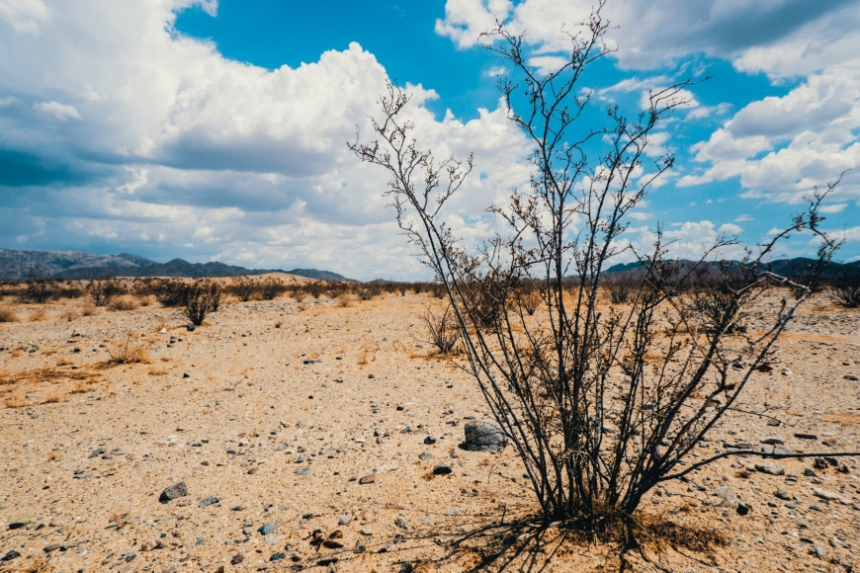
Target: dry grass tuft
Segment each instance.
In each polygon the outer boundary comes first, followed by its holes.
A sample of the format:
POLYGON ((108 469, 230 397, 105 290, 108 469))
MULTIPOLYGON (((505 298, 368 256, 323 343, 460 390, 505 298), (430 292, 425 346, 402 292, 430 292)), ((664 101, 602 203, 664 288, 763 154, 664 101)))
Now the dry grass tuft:
POLYGON ((352 296, 348 293, 341 293, 336 297, 335 302, 336 306, 343 308, 351 307, 352 301, 352 296))
POLYGON ((60 318, 61 320, 65 320, 69 322, 73 321, 81 316, 77 311, 71 309, 67 309, 61 313, 60 318))
POLYGON ((108 352, 111 358, 102 365, 111 366, 129 364, 151 364, 151 358, 148 352, 143 345, 131 345, 131 335, 129 335, 125 343, 116 345, 112 348, 108 348, 108 352))
POLYGON ((129 311, 136 310, 140 305, 137 299, 129 295, 123 295, 115 298, 110 302, 109 309, 116 311, 129 311))
POLYGON ((9 323, 16 322, 19 320, 17 315, 12 308, 4 307, 0 307, 0 323, 9 323))
POLYGON ((40 321, 44 321, 48 319, 48 315, 43 309, 39 309, 32 312, 29 316, 30 321, 38 322, 40 321))
POLYGON ((81 315, 87 317, 94 316, 98 314, 98 310, 96 306, 90 302, 86 302, 83 306, 81 310, 81 315))

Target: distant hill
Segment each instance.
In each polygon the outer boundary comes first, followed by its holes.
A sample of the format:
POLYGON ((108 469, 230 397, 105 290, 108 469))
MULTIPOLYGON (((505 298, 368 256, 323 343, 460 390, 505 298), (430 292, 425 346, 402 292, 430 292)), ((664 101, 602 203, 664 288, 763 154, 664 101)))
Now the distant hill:
POLYGON ((177 258, 163 264, 138 255, 124 253, 117 255, 101 255, 72 251, 35 251, 0 249, 0 280, 24 279, 32 276, 38 278, 79 279, 109 277, 226 277, 280 272, 319 280, 334 281, 349 281, 346 277, 330 271, 311 269, 296 269, 289 271, 277 269, 249 269, 217 262, 193 263, 177 258))
MULTIPOLYGON (((814 259, 798 257, 798 258, 771 261, 767 266, 773 273, 790 277, 804 274, 815 263, 814 259)), ((860 261, 845 264, 833 262, 823 272, 824 278, 848 272, 860 272, 860 261)), ((637 261, 635 262, 615 265, 607 269, 605 273, 622 273, 637 274, 643 271, 644 265, 637 261)), ((676 264, 684 266, 693 266, 696 262, 685 260, 676 260, 676 264)), ((722 263, 714 262, 706 262, 705 265, 715 267, 722 263)), ((735 265, 736 261, 726 261, 735 265)))

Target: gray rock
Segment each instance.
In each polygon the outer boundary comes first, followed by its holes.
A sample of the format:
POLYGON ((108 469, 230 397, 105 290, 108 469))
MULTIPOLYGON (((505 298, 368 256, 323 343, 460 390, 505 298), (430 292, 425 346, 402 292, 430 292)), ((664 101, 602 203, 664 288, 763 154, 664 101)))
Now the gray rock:
POLYGON ((409 528, 407 523, 405 519, 402 515, 398 515, 396 519, 395 520, 395 525, 401 528, 401 529, 408 530, 409 528))
POLYGON ((806 440, 817 440, 818 436, 815 434, 803 432, 795 432, 794 435, 795 438, 806 440))
POLYGON ((425 461, 433 458, 433 455, 428 452, 421 452, 418 456, 419 460, 425 461))
POLYGON ((507 438, 499 425, 494 422, 486 420, 475 420, 467 422, 464 427, 465 441, 460 446, 463 450, 483 452, 495 452, 503 450, 507 444, 507 438))
POLYGON ((187 487, 184 481, 181 481, 168 487, 163 491, 159 498, 162 503, 166 503, 179 498, 187 496, 188 492, 187 487))
POLYGON ((760 440, 761 443, 769 445, 784 445, 784 441, 780 438, 773 436, 768 436, 760 440))
POLYGON ((452 468, 446 464, 440 463, 435 465, 432 471, 433 475, 447 475, 452 473, 452 468))
POLYGON ((270 562, 279 561, 285 559, 286 557, 285 553, 281 552, 277 552, 271 555, 269 560, 270 562))
POLYGON ((4 555, 0 561, 7 562, 17 558, 21 556, 22 555, 18 552, 14 550, 10 550, 9 552, 4 555))
POLYGON ((762 462, 755 464, 755 470, 759 472, 771 475, 778 476, 785 474, 785 469, 780 466, 772 461, 766 460, 762 462))
POLYGON ((435 437, 428 435, 424 440, 423 444, 428 445, 432 445, 434 444, 438 441, 435 437))
POLYGON ((215 497, 209 497, 200 501, 199 504, 200 507, 206 507, 220 502, 219 498, 215 497))
POLYGON ((258 528, 258 532, 262 535, 269 535, 275 533, 277 530, 277 526, 274 524, 268 523, 270 524, 265 524, 258 528))
POLYGON ((772 446, 765 446, 761 448, 761 452, 766 455, 791 455, 793 452, 789 449, 783 446, 777 445, 772 446))
POLYGON ((340 526, 344 526, 349 525, 352 520, 352 515, 350 514, 345 514, 340 517, 338 521, 338 525, 340 526))

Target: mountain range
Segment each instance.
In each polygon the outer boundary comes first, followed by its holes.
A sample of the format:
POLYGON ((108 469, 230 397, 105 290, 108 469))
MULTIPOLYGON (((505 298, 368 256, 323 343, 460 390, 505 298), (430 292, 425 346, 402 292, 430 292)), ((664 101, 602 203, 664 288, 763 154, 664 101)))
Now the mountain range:
POLYGON ((106 277, 224 277, 280 272, 319 280, 336 281, 349 281, 346 277, 330 271, 313 269, 249 269, 217 262, 192 263, 177 258, 163 264, 141 256, 125 253, 117 255, 103 255, 74 251, 36 251, 0 249, 0 281, 30 278, 82 279, 106 277))

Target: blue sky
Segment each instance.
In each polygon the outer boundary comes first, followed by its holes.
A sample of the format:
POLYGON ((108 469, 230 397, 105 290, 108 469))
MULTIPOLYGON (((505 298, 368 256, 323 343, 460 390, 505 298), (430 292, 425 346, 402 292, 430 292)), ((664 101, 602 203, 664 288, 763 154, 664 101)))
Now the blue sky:
MULTIPOLYGON (((493 229, 481 210, 527 180, 527 142, 507 120, 495 86, 501 63, 483 46, 478 35, 497 19, 526 34, 534 61, 556 55, 565 46, 560 23, 571 26, 588 15, 590 3, 584 0, 449 0, 391 3, 176 0, 0 0, 0 248, 131 252, 164 261, 174 257, 273 268, 311 267, 332 269, 355 278, 408 278, 424 274, 396 229, 384 198, 385 174, 358 163, 345 147, 358 125, 364 133, 388 78, 410 87, 418 137, 443 155, 475 153, 478 172, 452 207, 451 222, 465 240, 477 243, 493 229)), ((618 50, 594 67, 583 80, 598 107, 616 103, 631 116, 639 112, 642 93, 686 77, 712 77, 690 89, 691 104, 675 113, 652 141, 655 151, 674 151, 678 164, 634 214, 628 240, 644 249, 659 222, 675 242, 676 256, 693 256, 720 233, 736 234, 747 243, 757 242, 803 207, 802 198, 853 167, 826 205, 827 227, 846 241, 840 259, 860 259, 860 54, 860 1, 767 0, 751 5, 731 0, 682 1, 609 0, 603 14, 615 24, 608 37, 618 50)), ((786 256, 812 253, 815 245, 799 236, 780 251, 786 256)))

